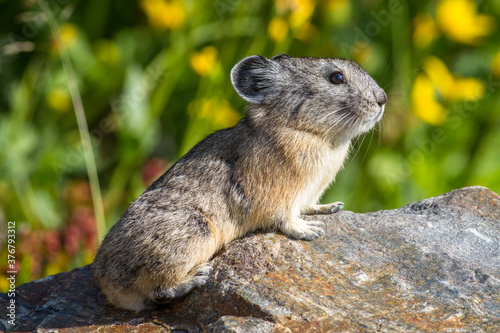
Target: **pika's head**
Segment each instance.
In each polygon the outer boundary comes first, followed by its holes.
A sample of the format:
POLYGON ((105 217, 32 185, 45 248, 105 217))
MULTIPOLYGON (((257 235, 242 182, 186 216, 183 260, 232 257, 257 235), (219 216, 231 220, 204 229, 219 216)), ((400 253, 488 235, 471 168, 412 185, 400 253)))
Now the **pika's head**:
POLYGON ((248 116, 271 126, 275 123, 318 134, 330 140, 349 140, 356 136, 369 130, 382 117, 387 100, 387 96, 370 75, 355 62, 343 59, 295 58, 282 54, 269 59, 259 56, 248 57, 234 66, 231 72, 231 81, 237 93, 251 105, 248 111, 248 116))

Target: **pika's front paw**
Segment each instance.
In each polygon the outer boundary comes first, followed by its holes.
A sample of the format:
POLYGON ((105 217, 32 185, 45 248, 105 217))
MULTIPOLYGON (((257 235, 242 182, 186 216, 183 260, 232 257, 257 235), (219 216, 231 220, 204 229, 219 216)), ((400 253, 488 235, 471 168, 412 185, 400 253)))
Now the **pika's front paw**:
POLYGON ((281 230, 284 234, 292 238, 310 241, 324 234, 324 223, 317 221, 307 221, 300 219, 295 219, 284 225, 281 230))
POLYGON ((334 213, 338 212, 342 210, 344 206, 344 203, 342 202, 334 202, 329 204, 323 205, 326 209, 327 209, 328 213, 334 213))
POLYGON ((333 203, 322 205, 315 205, 309 208, 305 211, 304 210, 304 214, 308 215, 321 214, 330 214, 338 212, 342 210, 344 206, 344 202, 333 202, 333 203))
POLYGON ((193 278, 192 282, 194 286, 201 286, 205 284, 208 280, 209 279, 209 275, 213 268, 212 267, 209 263, 203 263, 196 267, 196 271, 193 277, 193 278))

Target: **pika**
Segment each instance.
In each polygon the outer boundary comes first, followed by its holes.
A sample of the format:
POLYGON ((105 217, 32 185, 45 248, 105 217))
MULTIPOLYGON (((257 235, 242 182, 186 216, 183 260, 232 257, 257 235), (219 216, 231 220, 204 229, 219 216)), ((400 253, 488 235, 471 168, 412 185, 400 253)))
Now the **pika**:
POLYGON ((237 63, 231 71, 231 81, 237 93, 249 103, 245 116, 233 127, 221 130, 209 135, 190 150, 133 202, 105 237, 92 265, 93 274, 109 302, 117 307, 137 311, 156 307, 186 294, 192 289, 206 283, 211 269, 208 262, 214 254, 231 241, 255 230, 276 230, 294 239, 311 241, 324 233, 322 221, 304 221, 300 214, 326 214, 338 212, 344 207, 342 201, 319 206, 318 201, 341 167, 348 153, 351 139, 371 129, 382 117, 388 97, 370 75, 354 62, 342 59, 296 58, 281 54, 270 59, 260 56, 251 56, 237 63))

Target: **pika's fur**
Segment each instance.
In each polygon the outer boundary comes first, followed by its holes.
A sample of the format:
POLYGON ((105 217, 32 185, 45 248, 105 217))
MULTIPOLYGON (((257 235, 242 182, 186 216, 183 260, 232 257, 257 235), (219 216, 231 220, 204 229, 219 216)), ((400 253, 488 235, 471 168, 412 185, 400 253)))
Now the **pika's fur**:
POLYGON ((320 197, 341 167, 349 149, 351 139, 371 129, 382 116, 388 96, 359 65, 351 61, 340 59, 293 58, 283 54, 270 59, 259 56, 251 56, 238 63, 231 71, 231 81, 238 94, 249 103, 247 113, 234 127, 221 130, 209 135, 186 154, 134 201, 104 239, 92 266, 94 275, 109 302, 120 308, 138 311, 161 304, 188 293, 192 288, 203 285, 207 280, 212 267, 207 263, 216 252, 231 241, 255 230, 277 230, 294 239, 313 240, 323 233, 323 222, 302 220, 301 214, 325 214, 340 211, 344 205, 340 202, 318 205, 320 197))

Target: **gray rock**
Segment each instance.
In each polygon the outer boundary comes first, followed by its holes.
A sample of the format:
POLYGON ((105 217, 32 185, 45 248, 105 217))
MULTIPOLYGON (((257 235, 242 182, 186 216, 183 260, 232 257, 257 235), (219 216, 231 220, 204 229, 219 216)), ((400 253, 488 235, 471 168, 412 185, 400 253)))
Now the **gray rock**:
POLYGON ((223 316, 214 323, 207 326, 208 332, 211 333, 221 333, 225 332, 236 333, 272 333, 275 329, 275 325, 272 323, 261 319, 250 317, 223 316))
MULTIPOLYGON (((333 215, 309 217, 327 224, 325 235, 311 242, 295 241, 275 233, 257 233, 233 242, 213 259, 214 270, 207 285, 159 310, 137 313, 119 310, 107 305, 92 277, 88 266, 22 285, 17 288, 15 327, 8 324, 5 310, 0 315, 0 329, 8 331, 69 332, 161 331, 168 332, 454 332, 500 332, 500 197, 485 187, 468 187, 392 210, 361 214, 345 211, 333 215)), ((6 310, 9 300, 6 294, 0 294, 0 307, 6 310)))

